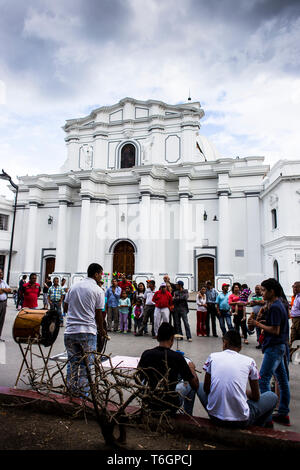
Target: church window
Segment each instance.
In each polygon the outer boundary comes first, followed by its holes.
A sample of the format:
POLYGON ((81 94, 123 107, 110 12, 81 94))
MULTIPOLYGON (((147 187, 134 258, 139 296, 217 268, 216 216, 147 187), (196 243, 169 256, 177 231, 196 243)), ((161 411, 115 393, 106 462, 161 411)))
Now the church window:
POLYGON ((274 274, 274 278, 278 281, 279 281, 279 266, 277 260, 274 260, 273 267, 274 274))
POLYGON ((277 211, 276 209, 272 209, 271 211, 272 219, 272 229, 276 229, 278 225, 277 222, 277 211))
POLYGON ((125 169, 126 168, 131 168, 135 166, 136 162, 136 150, 134 145, 130 144, 126 144, 122 147, 121 152, 121 162, 120 167, 125 169))
POLYGON ((0 230, 7 231, 8 231, 8 222, 9 216, 5 214, 0 214, 0 230))

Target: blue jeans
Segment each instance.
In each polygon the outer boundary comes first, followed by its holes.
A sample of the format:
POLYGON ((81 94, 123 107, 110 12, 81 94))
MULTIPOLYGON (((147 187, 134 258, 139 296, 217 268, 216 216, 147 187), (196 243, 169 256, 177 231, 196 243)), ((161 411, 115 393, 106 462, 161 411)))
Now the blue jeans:
POLYGON ((187 338, 188 339, 189 339, 193 336, 191 334, 190 327, 188 319, 188 311, 178 308, 175 307, 173 312, 174 322, 174 326, 177 334, 178 334, 182 335, 182 331, 181 320, 182 318, 184 325, 187 338))
POLYGON ((280 399, 278 413, 286 416, 289 412, 290 393, 288 377, 285 361, 285 356, 286 348, 285 344, 279 344, 268 347, 264 352, 264 356, 260 371, 260 376, 259 383, 261 394, 270 390, 270 382, 273 375, 274 375, 278 382, 280 391, 280 399))
POLYGON ((88 356, 88 360, 89 368, 91 368, 93 363, 94 357, 93 352, 96 351, 97 345, 97 335, 86 333, 80 333, 76 334, 64 334, 64 342, 68 356, 67 373, 67 384, 71 393, 80 393, 85 396, 87 396, 89 392, 89 388, 85 363, 82 358, 81 346, 86 354, 87 353, 91 352, 88 356))
MULTIPOLYGON (((249 408, 249 416, 247 420, 237 422, 238 427, 245 427, 250 425, 263 426, 269 420, 276 405, 278 397, 275 393, 270 391, 261 394, 259 401, 247 400, 249 408)), ((204 408, 207 410, 208 400, 208 396, 205 392, 203 387, 203 383, 201 383, 198 389, 197 394, 204 408)), ((212 417, 211 418, 216 421, 222 423, 222 421, 212 417)))
POLYGON ((61 305, 59 301, 51 301, 50 303, 50 307, 54 309, 55 308, 56 308, 59 315, 60 324, 61 323, 63 323, 63 318, 61 305))
POLYGON ((195 397, 196 392, 191 387, 189 383, 182 381, 181 381, 177 384, 176 388, 176 392, 177 391, 180 397, 181 405, 184 405, 184 410, 187 414, 192 415, 195 397))
POLYGON ((229 330, 233 329, 232 321, 231 320, 231 316, 229 312, 230 311, 220 310, 220 314, 219 319, 220 327, 222 331, 222 332, 224 336, 226 332, 225 323, 225 321, 229 330))

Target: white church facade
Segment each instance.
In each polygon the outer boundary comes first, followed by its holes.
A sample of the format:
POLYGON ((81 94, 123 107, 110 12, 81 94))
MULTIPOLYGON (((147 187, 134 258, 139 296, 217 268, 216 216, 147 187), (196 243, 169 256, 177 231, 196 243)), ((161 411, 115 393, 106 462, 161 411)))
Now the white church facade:
MULTIPOLYGON (((300 161, 280 161, 270 170, 263 157, 227 158, 221 156, 201 133, 200 123, 204 113, 199 102, 171 105, 155 100, 142 101, 126 98, 114 105, 97 108, 84 118, 68 120, 64 126, 67 158, 63 166, 55 174, 20 177, 10 284, 15 286, 22 274, 36 272, 42 281, 48 273, 67 278, 69 285, 84 276, 90 262, 100 262, 109 280, 113 272, 125 272, 138 282, 151 278, 159 282, 167 272, 173 281, 181 279, 190 290, 196 290, 209 278, 219 288, 223 282, 246 282, 252 288, 266 277, 278 277, 287 292, 291 294, 291 284, 300 278, 300 224, 297 215, 300 196, 300 161)), ((6 266, 7 250, 2 243, 0 230, 0 245, 6 266)), ((5 235, 9 238, 10 224, 5 235)))

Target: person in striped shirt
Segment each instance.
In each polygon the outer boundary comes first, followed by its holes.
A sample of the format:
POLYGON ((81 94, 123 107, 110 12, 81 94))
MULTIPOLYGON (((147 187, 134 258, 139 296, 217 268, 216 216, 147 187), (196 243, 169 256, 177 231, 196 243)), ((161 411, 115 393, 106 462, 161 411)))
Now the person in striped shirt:
POLYGON ((64 326, 63 320, 62 309, 62 303, 64 295, 64 289, 59 284, 59 280, 56 276, 53 280, 53 285, 49 288, 48 293, 48 299, 50 304, 50 308, 52 309, 56 308, 59 314, 60 320, 60 326, 64 326))

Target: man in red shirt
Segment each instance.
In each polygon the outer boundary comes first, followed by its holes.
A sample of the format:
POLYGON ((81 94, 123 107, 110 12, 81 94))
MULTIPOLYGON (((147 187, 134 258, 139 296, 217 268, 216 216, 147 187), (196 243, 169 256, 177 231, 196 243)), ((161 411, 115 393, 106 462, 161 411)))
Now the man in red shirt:
POLYGON ((23 287, 23 291, 24 299, 22 307, 24 308, 26 307, 32 309, 34 309, 38 307, 38 298, 41 292, 41 288, 39 284, 36 282, 37 278, 36 274, 32 273, 29 278, 29 282, 24 284, 23 287))
POLYGON ((122 292, 127 290, 125 289, 129 287, 131 292, 133 291, 133 288, 131 282, 127 280, 126 275, 124 274, 122 274, 121 281, 117 283, 120 288, 121 286, 122 292))
POLYGON ((172 296, 166 287, 166 283, 162 283, 159 290, 153 296, 152 301, 155 305, 154 316, 154 327, 155 339, 157 336, 159 327, 162 322, 169 322, 170 308, 172 304, 173 300, 172 296))

